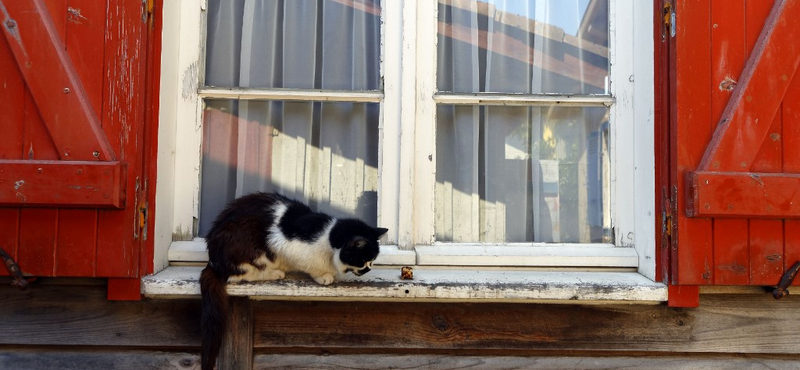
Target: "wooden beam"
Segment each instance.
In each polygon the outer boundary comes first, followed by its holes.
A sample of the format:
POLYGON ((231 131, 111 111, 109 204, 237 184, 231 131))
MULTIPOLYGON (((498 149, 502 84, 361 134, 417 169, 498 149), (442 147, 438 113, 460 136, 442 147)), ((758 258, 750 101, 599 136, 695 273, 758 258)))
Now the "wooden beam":
MULTIPOLYGON (((800 296, 793 294, 777 302, 768 294, 703 294, 699 309, 670 308, 663 305, 496 304, 454 303, 305 302, 299 301, 250 301, 254 317, 253 347, 260 353, 434 353, 458 355, 501 355, 572 354, 576 351, 611 354, 626 350, 629 354, 646 355, 675 353, 764 355, 771 354, 798 356, 797 335, 800 330, 800 296)), ((7 284, 10 280, 0 280, 0 345, 41 349, 47 346, 82 350, 132 348, 198 352, 200 299, 147 300, 136 302, 107 302, 104 286, 47 285, 44 278, 23 293, 7 284)))
POLYGON ((120 162, 56 161, 0 160, 0 206, 49 207, 125 208, 125 190, 127 175, 127 165, 120 162))
POLYGON ((42 118, 59 153, 59 158, 64 160, 115 161, 115 155, 106 137, 97 114, 93 107, 76 70, 68 54, 43 0, 10 1, 0 0, 0 25, 7 39, 25 81, 35 101, 42 118))
POLYGON ((687 204, 686 211, 688 217, 721 217, 776 218, 780 219, 793 218, 800 218, 800 174, 781 174, 740 172, 714 172, 700 171, 687 174, 687 204))
MULTIPOLYGON (((768 132, 800 62, 800 23, 796 19, 800 11, 800 1, 788 0, 776 0, 750 57, 717 127, 711 142, 707 148, 699 167, 700 171, 748 171, 768 133, 768 132)), ((698 121, 705 118, 697 117, 698 121)))
POLYGON ((249 298, 245 297, 230 297, 230 314, 227 328, 218 359, 219 370, 249 370, 253 369, 253 344, 254 322, 252 309, 249 298))

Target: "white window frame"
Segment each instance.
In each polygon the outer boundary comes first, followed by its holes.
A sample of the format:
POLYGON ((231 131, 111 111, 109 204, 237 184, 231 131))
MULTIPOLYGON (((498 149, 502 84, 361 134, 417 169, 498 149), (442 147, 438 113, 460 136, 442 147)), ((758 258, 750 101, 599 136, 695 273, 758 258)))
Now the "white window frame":
POLYGON ((164 38, 162 61, 157 189, 156 193, 155 270, 160 271, 172 260, 204 250, 204 242, 192 236, 199 213, 203 99, 208 97, 238 99, 262 99, 373 102, 381 104, 379 123, 380 140, 379 147, 378 224, 389 229, 387 239, 397 242, 383 247, 380 262, 393 265, 458 265, 550 267, 571 266, 635 270, 650 280, 655 280, 655 191, 654 116, 653 3, 633 0, 609 0, 610 95, 590 96, 560 95, 445 94, 436 92, 436 56, 437 2, 429 0, 382 1, 381 75, 384 81, 382 92, 346 92, 319 90, 227 89, 203 87, 206 0, 178 0, 164 3, 164 38), (580 105, 609 106, 612 119, 610 141, 612 226, 615 237, 614 244, 503 243, 493 244, 436 243, 434 239, 435 138, 436 104, 477 104, 486 105, 580 105))

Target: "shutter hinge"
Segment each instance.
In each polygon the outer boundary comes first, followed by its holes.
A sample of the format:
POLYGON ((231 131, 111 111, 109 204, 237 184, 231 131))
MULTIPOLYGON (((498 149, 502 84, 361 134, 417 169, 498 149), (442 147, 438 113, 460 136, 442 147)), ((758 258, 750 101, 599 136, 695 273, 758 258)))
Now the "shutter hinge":
POLYGON ((153 20, 154 8, 154 0, 142 0, 142 19, 143 23, 147 23, 149 19, 151 21, 153 20))
POLYGON ((674 218, 676 203, 675 205, 675 200, 677 189, 674 185, 671 192, 665 188, 662 195, 664 202, 662 209, 662 235, 670 245, 672 237, 675 233, 675 222, 674 218))
POLYGON ((675 37, 676 33, 675 24, 675 17, 676 19, 675 11, 670 1, 665 1, 663 6, 662 13, 662 21, 663 25, 662 34, 662 39, 666 39, 667 34, 671 37, 675 37))

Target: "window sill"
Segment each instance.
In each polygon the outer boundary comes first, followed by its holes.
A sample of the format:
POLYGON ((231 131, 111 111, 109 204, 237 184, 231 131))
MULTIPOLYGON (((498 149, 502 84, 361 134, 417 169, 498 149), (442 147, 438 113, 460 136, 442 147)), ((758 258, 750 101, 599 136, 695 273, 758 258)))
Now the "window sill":
MULTIPOLYGON (((254 299, 286 300, 290 299, 311 300, 384 301, 459 301, 482 302, 538 302, 561 303, 567 302, 654 303, 666 301, 667 297, 666 285, 652 281, 635 272, 540 271, 463 268, 428 268, 417 266, 414 270, 414 280, 400 280, 400 268, 377 268, 365 276, 359 277, 349 275, 344 279, 328 286, 321 286, 305 276, 290 276, 286 279, 278 281, 232 284, 228 286, 229 294, 235 296, 249 296, 254 299)), ((200 296, 198 278, 203 267, 195 266, 172 266, 154 275, 144 277, 142 283, 142 293, 149 298, 186 298, 200 296)))

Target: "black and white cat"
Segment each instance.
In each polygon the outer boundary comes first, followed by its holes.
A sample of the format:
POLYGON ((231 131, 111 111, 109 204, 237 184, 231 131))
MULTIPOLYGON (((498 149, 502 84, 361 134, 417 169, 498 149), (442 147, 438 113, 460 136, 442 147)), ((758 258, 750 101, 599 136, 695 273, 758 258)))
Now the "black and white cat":
POLYGON ((202 301, 201 329, 202 333, 201 365, 203 370, 212 370, 218 355, 228 316, 228 298, 226 288, 228 282, 274 280, 285 278, 285 272, 296 271, 308 273, 318 284, 329 285, 339 276, 349 272, 361 276, 369 271, 379 252, 378 239, 388 230, 384 228, 374 228, 357 219, 337 219, 322 213, 314 212, 305 204, 275 193, 256 193, 233 200, 217 217, 206 237, 209 259, 208 265, 202 272, 200 278, 202 301))

